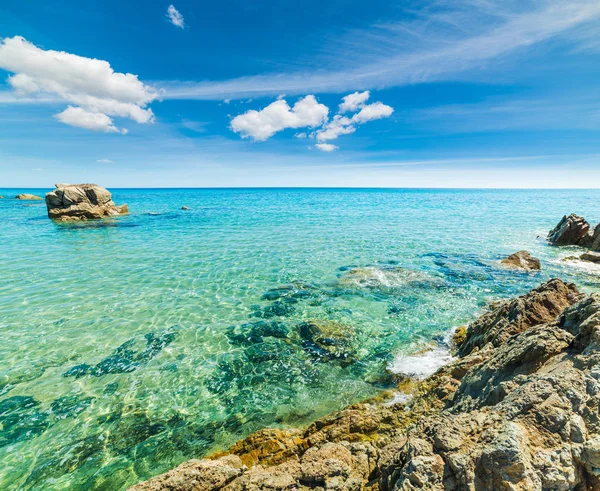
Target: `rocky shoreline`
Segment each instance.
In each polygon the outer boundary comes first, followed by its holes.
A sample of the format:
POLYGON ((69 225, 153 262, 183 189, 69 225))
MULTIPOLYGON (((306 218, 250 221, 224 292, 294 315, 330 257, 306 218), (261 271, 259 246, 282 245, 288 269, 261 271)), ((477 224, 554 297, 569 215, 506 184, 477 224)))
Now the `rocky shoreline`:
POLYGON ((379 400, 354 405, 319 420, 302 430, 264 429, 242 440, 225 452, 185 463, 173 470, 131 488, 136 491, 158 490, 237 491, 270 490, 324 490, 355 491, 433 489, 561 490, 574 489, 600 489, 600 422, 598 417, 600 390, 600 295, 584 295, 573 285, 554 278, 519 298, 494 304, 478 319, 469 325, 456 348, 456 359, 423 381, 405 379, 398 388, 406 395, 403 402, 379 400))

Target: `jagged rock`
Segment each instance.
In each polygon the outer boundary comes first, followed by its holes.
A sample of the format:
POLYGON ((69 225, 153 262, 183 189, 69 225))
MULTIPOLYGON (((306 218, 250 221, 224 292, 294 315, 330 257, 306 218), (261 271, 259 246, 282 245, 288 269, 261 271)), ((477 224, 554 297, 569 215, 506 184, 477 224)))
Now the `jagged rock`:
POLYGON ((499 303, 469 327, 463 345, 470 346, 462 356, 423 381, 414 381, 401 387, 413 396, 409 403, 383 404, 374 402, 358 404, 319 420, 303 430, 263 430, 234 445, 229 451, 201 461, 191 461, 168 473, 134 487, 135 491, 182 490, 224 491, 295 490, 378 491, 439 490, 600 490, 600 295, 581 296, 574 286, 552 280, 518 299, 499 303), (230 480, 218 484, 213 477, 224 475, 230 480))
POLYGON ((600 252, 589 251, 587 252, 582 254, 579 258, 580 260, 587 261, 595 263, 600 263, 600 252))
POLYGON ((528 270, 540 270, 541 266, 539 259, 531 256, 529 252, 524 250, 512 254, 505 259, 501 261, 501 263, 510 267, 514 267, 523 269, 528 270))
POLYGON ((498 346, 504 342, 509 336, 519 333, 532 326, 551 321, 568 306, 573 304, 582 297, 574 284, 567 284, 557 279, 553 279, 534 289, 525 295, 505 302, 497 303, 494 307, 468 326, 466 340, 460 345, 459 354, 465 356, 477 348, 482 348, 488 343, 498 346))
POLYGON ((568 216, 564 216, 554 229, 551 230, 548 235, 548 241, 553 244, 558 245, 578 245, 583 238, 587 235, 591 225, 582 217, 575 214, 572 214, 568 216))
POLYGON ((46 202, 49 218, 62 221, 77 220, 87 220, 100 219, 112 216, 116 216, 129 213, 127 205, 116 206, 112 200, 111 193, 106 189, 94 184, 56 184, 56 189, 46 194, 46 202))
POLYGON ((15 197, 15 199, 20 200, 43 200, 43 198, 35 195, 29 194, 23 193, 25 194, 20 194, 15 197))

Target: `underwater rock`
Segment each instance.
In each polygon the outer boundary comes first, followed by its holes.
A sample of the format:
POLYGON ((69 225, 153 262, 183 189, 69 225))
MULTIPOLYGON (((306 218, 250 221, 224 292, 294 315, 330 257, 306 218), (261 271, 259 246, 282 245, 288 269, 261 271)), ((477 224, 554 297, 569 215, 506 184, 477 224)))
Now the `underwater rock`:
POLYGON ((43 200, 43 198, 35 195, 23 193, 16 196, 15 199, 20 200, 25 200, 30 201, 37 200, 35 201, 42 200, 43 200))
POLYGON ((263 294, 262 299, 272 301, 282 299, 287 299, 291 298, 296 299, 303 299, 313 297, 316 287, 313 285, 299 281, 297 281, 290 284, 276 287, 269 290, 263 294))
POLYGON ((85 410, 88 407, 92 404, 94 397, 86 397, 82 398, 76 395, 68 395, 61 397, 52 402, 50 408, 52 412, 58 419, 62 419, 70 417, 75 417, 85 410))
POLYGON ((49 426, 48 413, 38 409, 40 402, 30 396, 13 396, 0 401, 0 447, 32 438, 44 432, 49 426))
POLYGON ((351 269, 344 273, 337 281, 337 285, 348 288, 369 288, 373 289, 382 288, 392 288, 399 287, 419 282, 426 282, 432 280, 428 276, 422 273, 397 266, 380 265, 382 266, 369 266, 351 269))
POLYGON ((49 218, 60 221, 81 220, 91 220, 126 214, 128 213, 128 205, 116 206, 112 200, 111 193, 106 189, 94 184, 79 184, 75 185, 67 184, 57 184, 55 190, 46 194, 46 202, 49 218))
POLYGON ((288 301, 291 300, 287 298, 285 299, 278 300, 269 305, 262 308, 258 307, 251 315, 251 317, 255 317, 262 318, 266 319, 276 317, 283 317, 288 316, 294 313, 296 309, 293 304, 295 299, 294 298, 292 302, 288 301))
POLYGON ((555 245, 578 245, 582 239, 586 236, 590 228, 590 224, 582 217, 575 214, 572 214, 568 216, 565 215, 560 221, 548 234, 548 241, 555 245))
POLYGON ((304 341, 303 347, 313 356, 326 361, 335 360, 339 361, 344 365, 353 364, 356 360, 352 353, 351 345, 350 341, 354 333, 353 327, 334 321, 311 320, 298 325, 298 331, 301 337, 304 341))
POLYGON ((139 338, 130 339, 114 350, 112 354, 104 359, 94 366, 83 364, 77 365, 63 373, 63 377, 72 377, 79 378, 86 375, 91 375, 98 377, 109 374, 129 373, 135 370, 141 365, 153 359, 156 355, 173 341, 176 337, 176 332, 169 330, 159 335, 151 332, 144 335, 145 343, 145 347, 141 348, 139 338))
POLYGON ((525 250, 523 250, 515 253, 502 260, 501 263, 505 265, 510 267, 514 267, 527 270, 540 270, 541 266, 540 260, 532 256, 531 256, 529 252, 525 250))

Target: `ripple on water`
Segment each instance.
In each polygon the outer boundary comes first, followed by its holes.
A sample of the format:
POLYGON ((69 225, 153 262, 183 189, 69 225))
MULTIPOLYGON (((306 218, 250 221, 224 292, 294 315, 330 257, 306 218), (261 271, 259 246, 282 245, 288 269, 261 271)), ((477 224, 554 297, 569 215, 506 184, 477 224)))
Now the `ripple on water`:
POLYGON ((268 426, 297 426, 394 385, 392 370, 422 376, 448 358, 439 340, 453 327, 467 323, 488 302, 520 293, 553 275, 596 289, 596 273, 560 260, 566 253, 535 238, 567 212, 576 211, 593 220, 600 192, 383 191, 201 190, 114 190, 115 201, 128 203, 134 214, 110 221, 60 225, 48 221, 44 207, 23 207, 13 200, 0 200, 3 222, 0 261, 0 489, 120 489, 172 467, 183 461, 222 448, 253 431, 268 426), (542 272, 532 275, 498 268, 498 259, 523 248, 542 260, 542 272), (418 352, 433 341, 434 350, 418 352), (191 211, 179 211, 184 202, 191 211))

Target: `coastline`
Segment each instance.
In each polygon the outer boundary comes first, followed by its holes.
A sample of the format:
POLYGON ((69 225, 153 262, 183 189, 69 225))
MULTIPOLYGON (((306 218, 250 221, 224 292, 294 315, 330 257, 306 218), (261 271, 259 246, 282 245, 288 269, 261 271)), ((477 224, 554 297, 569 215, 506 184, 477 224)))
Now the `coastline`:
POLYGON ((169 472, 132 487, 132 491, 196 489, 206 491, 313 489, 351 490, 470 489, 599 489, 600 445, 597 417, 599 388, 597 379, 600 374, 594 367, 600 357, 600 296, 581 294, 574 285, 553 278, 523 296, 495 304, 468 327, 464 340, 457 348, 457 358, 423 381, 407 379, 399 388, 410 397, 406 402, 373 401, 357 404, 318 420, 303 430, 261 430, 240 441, 228 450, 203 459, 189 461, 169 472))

